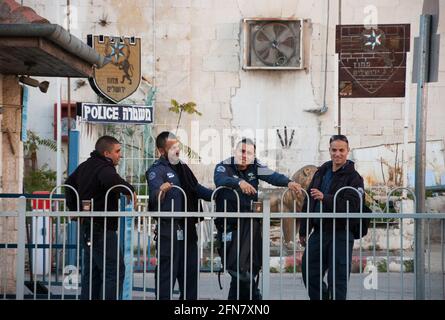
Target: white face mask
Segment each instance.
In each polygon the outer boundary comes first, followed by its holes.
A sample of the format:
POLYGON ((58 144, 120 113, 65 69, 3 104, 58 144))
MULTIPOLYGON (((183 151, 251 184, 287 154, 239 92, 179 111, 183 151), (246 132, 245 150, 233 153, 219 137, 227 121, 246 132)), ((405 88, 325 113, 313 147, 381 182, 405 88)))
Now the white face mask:
POLYGON ((169 162, 173 165, 175 165, 179 163, 180 162, 179 155, 179 143, 175 143, 168 151, 168 154, 167 154, 169 162))

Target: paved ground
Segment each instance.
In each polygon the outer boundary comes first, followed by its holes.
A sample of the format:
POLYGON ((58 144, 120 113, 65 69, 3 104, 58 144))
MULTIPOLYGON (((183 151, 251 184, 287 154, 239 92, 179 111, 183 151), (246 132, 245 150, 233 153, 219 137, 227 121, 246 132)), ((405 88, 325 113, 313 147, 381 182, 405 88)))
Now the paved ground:
MULTIPOLYGON (((368 290, 363 286, 365 275, 355 274, 351 274, 349 285, 348 296, 348 300, 398 300, 403 299, 408 300, 412 300, 414 296, 414 273, 403 273, 403 281, 400 273, 379 273, 377 276, 377 290, 368 290)), ((270 299, 303 300, 308 300, 307 295, 302 280, 301 273, 293 274, 283 274, 271 274, 270 283, 270 299)), ((202 300, 213 299, 218 299, 225 300, 228 293, 230 278, 227 274, 221 276, 223 290, 219 289, 217 274, 201 273, 200 279, 199 296, 202 300)), ((426 275, 426 298, 430 300, 445 300, 445 276, 438 273, 432 273, 431 276, 426 275)), ((150 300, 154 299, 154 273, 146 273, 145 283, 146 291, 145 298, 142 290, 143 284, 143 273, 137 273, 134 277, 134 286, 139 288, 133 291, 133 299, 145 299, 150 300)), ((61 287, 52 285, 52 294, 61 294, 61 287)), ((76 292, 72 290, 64 290, 64 295, 72 295, 76 292)), ((173 299, 178 299, 178 292, 173 294, 173 299)), ((32 293, 26 289, 25 294, 32 293)), ((40 298, 46 299, 46 295, 40 298)))

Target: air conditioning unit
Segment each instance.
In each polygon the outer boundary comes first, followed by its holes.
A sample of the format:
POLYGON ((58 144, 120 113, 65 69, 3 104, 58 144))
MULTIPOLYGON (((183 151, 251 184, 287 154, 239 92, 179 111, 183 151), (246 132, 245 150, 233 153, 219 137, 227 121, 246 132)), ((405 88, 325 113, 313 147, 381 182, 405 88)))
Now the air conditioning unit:
POLYGON ((304 68, 303 61, 303 48, 302 44, 303 26, 303 19, 284 19, 263 18, 259 19, 243 19, 244 43, 244 58, 243 69, 248 70, 299 70, 304 68))

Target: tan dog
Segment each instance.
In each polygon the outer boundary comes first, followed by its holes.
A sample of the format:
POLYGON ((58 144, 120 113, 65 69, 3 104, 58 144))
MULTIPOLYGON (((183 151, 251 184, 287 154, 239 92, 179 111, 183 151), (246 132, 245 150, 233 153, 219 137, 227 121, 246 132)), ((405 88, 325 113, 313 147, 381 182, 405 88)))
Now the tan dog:
MULTIPOLYGON (((281 197, 284 191, 281 189, 272 193, 270 197, 271 208, 271 212, 301 212, 305 196, 303 192, 297 195, 294 192, 288 191, 285 193, 283 201, 283 210, 280 210, 281 204, 281 197)), ((317 170, 317 167, 313 165, 306 165, 293 174, 291 179, 301 185, 303 189, 307 189, 314 175, 317 170)), ((294 219, 286 218, 288 219, 283 219, 283 230, 285 243, 288 243, 293 240, 294 223, 296 227, 296 233, 298 230, 299 223, 298 219, 294 222, 294 219)))

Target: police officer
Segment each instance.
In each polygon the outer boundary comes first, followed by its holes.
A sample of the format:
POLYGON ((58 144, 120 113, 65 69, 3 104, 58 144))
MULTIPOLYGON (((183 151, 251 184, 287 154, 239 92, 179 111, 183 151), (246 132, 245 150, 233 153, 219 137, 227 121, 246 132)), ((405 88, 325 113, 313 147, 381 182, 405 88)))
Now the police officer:
MULTIPOLYGON (((250 299, 261 300, 261 295, 258 288, 257 276, 261 268, 262 254, 261 219, 252 219, 252 243, 250 234, 251 230, 251 219, 240 219, 239 223, 237 218, 229 218, 226 222, 226 230, 224 230, 224 218, 216 218, 215 223, 218 232, 220 241, 226 244, 226 261, 222 261, 231 276, 231 281, 228 298, 230 301, 238 298, 237 284, 239 280, 239 299, 244 300, 250 299), (237 244, 238 230, 240 239, 239 252, 239 257, 237 244), (252 246, 252 261, 250 259, 250 250, 252 246), (249 295, 252 288, 252 297, 249 295), (252 270, 249 266, 252 262, 252 270), (238 268, 238 258, 239 260, 239 271, 238 268)), ((235 190, 240 196, 240 212, 252 212, 252 202, 258 201, 258 192, 259 179, 276 186, 289 187, 292 191, 300 192, 301 185, 259 163, 255 156, 256 146, 252 140, 245 138, 238 143, 235 150, 235 156, 225 160, 217 165, 214 172, 214 180, 216 187, 225 186, 235 190)), ((216 211, 223 212, 226 206, 227 212, 237 212, 237 199, 232 190, 220 189, 216 194, 216 211)), ((224 259, 224 254, 221 250, 221 258, 224 259)))
MULTIPOLYGON (((186 299, 191 300, 197 299, 198 262, 197 241, 197 236, 195 224, 199 221, 195 218, 188 218, 186 224, 184 218, 174 218, 173 223, 173 234, 172 231, 171 218, 161 218, 157 228, 157 241, 159 241, 160 249, 158 253, 158 263, 155 274, 155 290, 157 295, 158 289, 157 277, 159 274, 159 299, 171 299, 170 292, 178 279, 180 294, 180 300, 186 299), (171 274, 171 263, 173 266, 172 283, 170 283, 171 274), (184 274, 184 265, 185 259, 187 264, 186 274, 184 274), (184 292, 184 277, 186 277, 186 292, 184 292), (173 241, 173 254, 171 250, 171 241, 173 241), (184 251, 187 246, 187 252, 184 251)), ((189 167, 179 159, 180 150, 178 141, 175 135, 166 131, 159 134, 156 140, 156 146, 161 156, 146 172, 146 176, 149 187, 149 210, 158 212, 158 197, 161 196, 160 210, 171 212, 172 210, 182 212, 194 212, 198 211, 198 202, 200 198, 210 201, 212 190, 200 185, 189 167), (173 186, 181 187, 185 191, 187 198, 187 208, 185 208, 184 196, 181 191, 173 186), (174 204, 172 209, 172 199, 174 204)))
MULTIPOLYGON (((311 300, 320 300, 320 277, 323 279, 322 283, 321 294, 323 300, 333 299, 335 289, 335 299, 345 300, 347 292, 347 263, 351 271, 352 252, 354 237, 360 223, 360 219, 349 219, 349 230, 345 219, 335 219, 335 249, 333 243, 333 219, 324 219, 320 226, 320 219, 309 219, 309 226, 307 226, 307 219, 302 219, 299 230, 300 242, 305 247, 307 231, 310 235, 302 260, 302 274, 305 286, 309 288, 309 296, 311 300), (333 271, 335 257, 335 288, 333 288, 334 278, 333 271), (328 285, 324 281, 326 271, 328 275, 328 285), (306 260, 309 254, 308 269, 306 271, 306 260), (320 262, 320 250, 322 250, 322 261, 320 262), (347 249, 349 254, 349 259, 347 262, 347 249), (320 275, 320 263, 323 273, 320 275), (305 278, 308 272, 308 279, 305 278), (349 242, 347 241, 349 232, 349 242), (320 247, 320 239, 322 242, 320 247)), ((307 191, 310 196, 309 207, 309 212, 320 212, 320 203, 323 212, 333 212, 334 204, 334 195, 341 187, 350 186, 356 188, 360 193, 364 193, 364 185, 362 177, 355 169, 354 162, 347 159, 350 150, 347 137, 343 135, 335 135, 330 138, 329 149, 331 160, 325 163, 316 171, 307 191)), ((344 189, 336 197, 336 212, 342 213, 347 211, 347 202, 349 202, 349 212, 360 212, 360 196, 354 190, 344 189)), ((307 211, 308 199, 304 199, 303 212, 307 211)))
MULTIPOLYGON (((122 252, 117 256, 117 218, 108 218, 104 227, 104 218, 96 217, 93 221, 93 239, 90 239, 91 218, 81 218, 81 242, 83 249, 83 268, 81 274, 81 299, 102 299, 113 300, 121 297, 125 270, 122 252), (105 267, 105 291, 103 294, 103 263, 104 255, 106 256, 105 267), (117 298, 117 274, 118 258, 119 260, 119 293, 117 298), (89 291, 90 283, 90 253, 92 257, 91 292, 89 291), (106 252, 104 252, 104 229, 106 233, 106 252), (92 254, 89 252, 92 246, 92 254)), ((121 157, 121 143, 112 136, 102 136, 96 142, 95 149, 87 160, 79 165, 76 169, 68 178, 65 183, 75 188, 79 195, 80 201, 93 199, 92 205, 94 211, 105 211, 105 195, 110 188, 116 185, 125 185, 133 192, 135 198, 134 187, 121 178, 115 168, 121 157)), ((115 188, 108 194, 107 211, 118 211, 118 206, 120 193, 126 194, 130 198, 129 191, 125 188, 115 188)), ((70 188, 66 188, 67 205, 70 210, 77 210, 77 198, 75 194, 70 188)), ((81 206, 79 210, 90 210, 81 206)))

